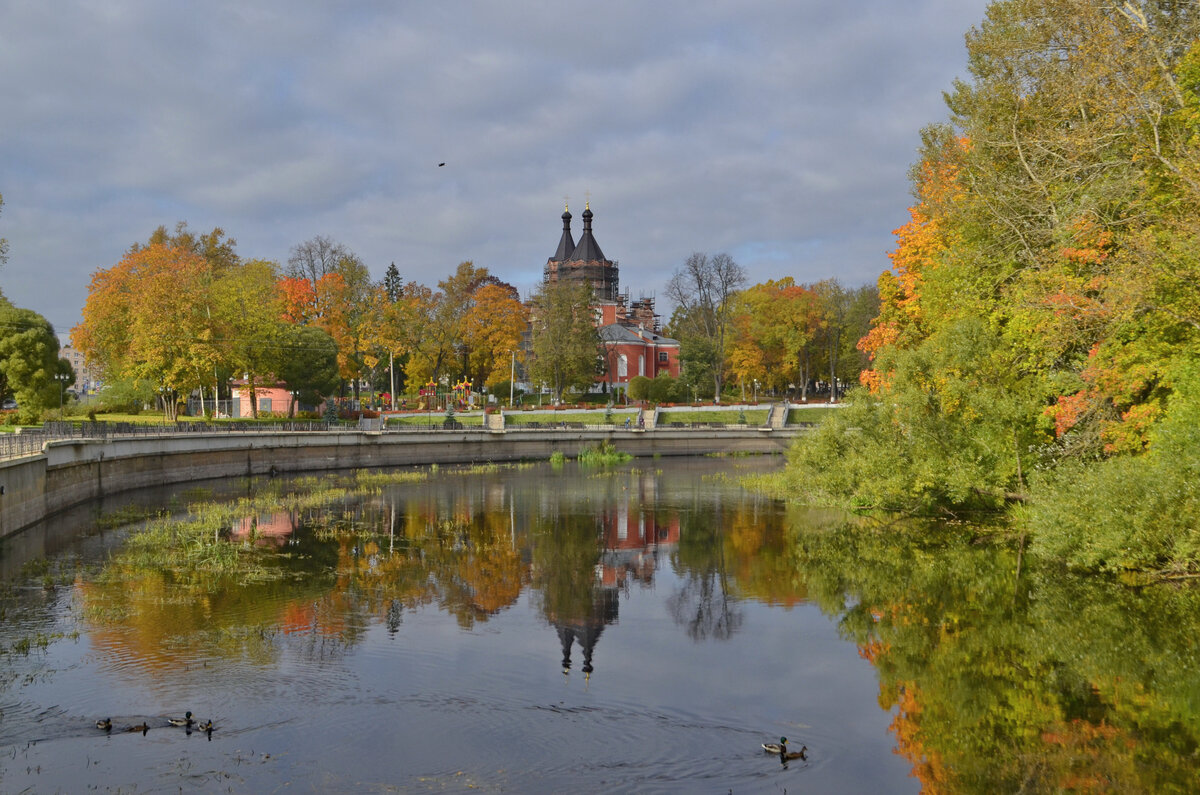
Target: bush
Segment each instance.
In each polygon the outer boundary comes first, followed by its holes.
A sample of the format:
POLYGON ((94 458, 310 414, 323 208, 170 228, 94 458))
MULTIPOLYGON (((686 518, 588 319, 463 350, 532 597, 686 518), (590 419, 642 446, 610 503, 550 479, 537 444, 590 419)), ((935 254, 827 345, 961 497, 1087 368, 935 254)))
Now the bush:
POLYGON ((630 399, 638 401, 649 400, 651 391, 652 380, 644 376, 634 376, 629 382, 628 389, 628 395, 630 399))
POLYGON ((1044 558, 1062 561, 1071 568, 1095 571, 1158 571, 1168 574, 1200 572, 1200 374, 1187 375, 1168 405, 1163 421, 1151 433, 1148 451, 1144 455, 1120 457, 1090 464, 1071 462, 1037 481, 1029 505, 1017 511, 1017 520, 1032 536, 1031 551, 1044 558))
POLYGON ((684 402, 686 398, 686 386, 678 379, 673 378, 667 374, 663 373, 656 377, 651 383, 649 388, 651 400, 656 403, 665 403, 684 402))

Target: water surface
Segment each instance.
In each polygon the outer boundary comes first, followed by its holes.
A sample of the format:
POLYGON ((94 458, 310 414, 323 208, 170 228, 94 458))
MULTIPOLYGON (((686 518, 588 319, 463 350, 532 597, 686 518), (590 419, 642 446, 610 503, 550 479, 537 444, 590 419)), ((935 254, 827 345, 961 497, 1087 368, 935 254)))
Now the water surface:
POLYGON ((276 491, 326 495, 269 512, 232 512, 206 547, 181 536, 168 560, 136 542, 152 534, 146 521, 104 531, 75 515, 4 544, 0 671, 0 791, 457 791, 820 792, 1189 791, 1196 784, 1197 602, 1190 588, 1137 588, 1029 570, 1016 543, 995 543, 987 533, 962 527, 910 529, 788 507, 738 488, 735 477, 779 462, 737 458, 641 462, 609 470, 541 465, 468 471, 441 469, 413 482, 329 477, 250 482, 136 498, 181 512, 185 504, 276 491), (783 764, 758 746, 783 734, 808 757, 783 764), (167 727, 165 718, 189 710, 217 727, 210 733, 167 727), (215 546, 234 552, 235 563, 213 563, 215 546), (94 728, 100 716, 114 719, 111 733, 94 728), (146 722, 147 733, 120 730, 146 722))

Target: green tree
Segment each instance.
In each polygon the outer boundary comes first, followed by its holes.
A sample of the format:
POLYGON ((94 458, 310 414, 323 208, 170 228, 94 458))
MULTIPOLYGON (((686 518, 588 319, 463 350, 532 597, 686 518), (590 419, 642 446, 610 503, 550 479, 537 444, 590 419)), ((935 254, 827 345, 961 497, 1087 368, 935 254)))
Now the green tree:
POLYGON ((0 399, 14 398, 18 404, 18 420, 23 423, 33 423, 41 419, 42 411, 59 405, 62 385, 58 379, 68 382, 74 380, 74 374, 68 362, 58 357, 59 343, 53 327, 45 318, 31 310, 18 308, 0 296, 0 399))
POLYGON ((688 386, 699 394, 706 394, 714 382, 714 371, 718 366, 715 347, 713 341, 691 333, 694 326, 683 309, 677 306, 664 329, 666 335, 680 341, 680 377, 688 386))
POLYGON ((601 349, 599 337, 593 322, 591 309, 593 298, 590 284, 565 281, 542 283, 532 300, 532 356, 531 373, 534 379, 548 384, 553 390, 556 399, 560 400, 568 389, 586 390, 594 382, 597 359, 601 349))
POLYGON ((628 384, 628 395, 630 399, 637 401, 651 400, 653 380, 646 376, 639 375, 631 378, 628 384))
POLYGON ((256 418, 258 409, 255 394, 257 385, 273 386, 278 374, 282 335, 286 325, 282 319, 283 307, 278 287, 279 274, 275 262, 252 260, 223 270, 214 279, 211 295, 212 310, 205 309, 214 319, 220 367, 245 378, 250 395, 253 414, 256 418))
POLYGON ((679 402, 685 402, 686 385, 666 373, 661 373, 651 380, 649 387, 649 399, 656 403, 679 402))
POLYGON ((277 376, 286 383, 294 398, 289 408, 289 416, 294 416, 296 402, 317 406, 325 398, 335 393, 340 381, 338 368, 336 343, 324 330, 311 326, 284 325, 281 329, 278 341, 280 352, 277 376))
POLYGON ((403 282, 394 262, 391 262, 386 272, 381 286, 389 302, 394 303, 400 300, 403 293, 403 282))

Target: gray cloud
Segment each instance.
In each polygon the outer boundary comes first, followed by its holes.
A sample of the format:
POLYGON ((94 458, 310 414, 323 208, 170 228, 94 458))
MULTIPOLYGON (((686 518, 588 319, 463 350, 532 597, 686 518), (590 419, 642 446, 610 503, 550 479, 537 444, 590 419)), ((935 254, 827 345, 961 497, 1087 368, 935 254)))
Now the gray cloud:
POLYGON ((6 202, 0 228, 12 245, 0 286, 13 301, 43 313, 64 332, 77 321, 91 272, 115 264, 129 245, 181 219, 198 231, 220 226, 237 239, 241 255, 285 261, 290 247, 317 234, 329 235, 362 255, 378 278, 393 260, 403 275, 431 285, 467 258, 528 290, 557 243, 564 194, 577 215, 590 194, 598 239, 633 293, 660 293, 671 271, 693 251, 729 251, 759 280, 789 276, 807 282, 835 275, 851 284, 870 281, 886 267, 892 229, 906 220, 907 174, 922 125, 945 118, 940 93, 966 71, 962 35, 981 18, 987 0, 681 2, 511 2, 299 4, 289 2, 165 4, 139 0, 43 3, 18 0, 0 7, 0 190, 6 202))

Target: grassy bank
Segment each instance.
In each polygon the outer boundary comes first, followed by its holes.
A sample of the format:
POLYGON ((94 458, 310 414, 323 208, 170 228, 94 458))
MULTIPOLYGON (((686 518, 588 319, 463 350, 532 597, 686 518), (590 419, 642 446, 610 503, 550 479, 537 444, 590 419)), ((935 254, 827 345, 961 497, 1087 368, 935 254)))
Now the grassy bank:
POLYGON ((753 426, 760 426, 766 424, 768 409, 741 410, 735 409, 718 410, 714 409, 697 411, 673 411, 667 410, 660 413, 657 422, 660 427, 675 422, 681 422, 686 424, 697 423, 714 423, 735 424, 744 423, 753 426))

